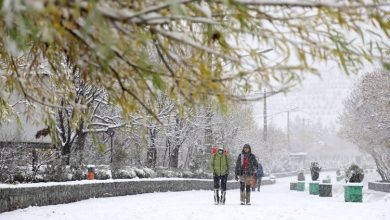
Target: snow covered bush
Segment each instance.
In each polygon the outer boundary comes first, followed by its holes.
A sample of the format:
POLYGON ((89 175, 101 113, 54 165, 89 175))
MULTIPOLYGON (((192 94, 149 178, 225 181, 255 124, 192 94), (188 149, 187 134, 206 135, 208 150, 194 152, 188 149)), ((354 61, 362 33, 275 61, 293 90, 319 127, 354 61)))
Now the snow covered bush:
POLYGON ((170 170, 160 170, 157 172, 157 176, 160 177, 164 177, 171 178, 176 177, 175 174, 175 172, 170 170))
POLYGON ((87 176, 85 172, 86 171, 82 171, 84 170, 80 168, 76 169, 73 169, 71 172, 71 176, 72 174, 71 180, 83 180, 87 178, 87 176))
POLYGON ((353 183, 359 183, 363 181, 364 177, 364 173, 363 169, 362 169, 358 166, 354 164, 353 164, 346 170, 347 181, 353 183))
POLYGON ((321 170, 321 167, 320 167, 318 162, 311 162, 310 170, 311 172, 311 178, 313 181, 317 181, 319 177, 319 174, 321 170))
POLYGON ((176 171, 175 173, 174 171, 174 176, 180 178, 184 177, 183 176, 183 175, 182 171, 176 171))
POLYGON ((194 174, 194 178, 203 179, 211 179, 213 178, 213 174, 212 173, 208 173, 201 169, 197 170, 194 174))
POLYGON ((304 171, 300 171, 298 174, 297 179, 299 181, 305 181, 305 178, 304 171))
POLYGON ((146 167, 147 168, 143 168, 145 178, 151 178, 156 177, 156 172, 155 174, 154 170, 151 169, 146 167))
POLYGON ((60 182, 63 181, 68 181, 69 179, 68 177, 69 171, 67 171, 66 167, 56 162, 59 162, 57 161, 53 161, 52 163, 48 165, 46 169, 44 174, 44 178, 48 181, 60 182))
POLYGON ((147 174, 145 172, 142 168, 134 168, 134 170, 136 174, 137 177, 142 178, 147 178, 147 174))
POLYGON ((102 169, 98 169, 100 170, 96 170, 95 175, 95 179, 100 180, 112 179, 111 178, 111 172, 108 170, 102 169))
POLYGON ((11 182, 14 183, 21 183, 25 182, 26 178, 25 173, 21 172, 17 172, 12 175, 12 179, 11 182))
POLYGON ((194 177, 194 173, 193 173, 190 171, 183 171, 182 175, 183 173, 182 177, 185 178, 193 178, 194 177))
POLYGON ((132 169, 125 169, 127 170, 121 169, 123 170, 118 170, 113 173, 113 179, 131 179, 137 177, 137 176, 136 172, 132 169))

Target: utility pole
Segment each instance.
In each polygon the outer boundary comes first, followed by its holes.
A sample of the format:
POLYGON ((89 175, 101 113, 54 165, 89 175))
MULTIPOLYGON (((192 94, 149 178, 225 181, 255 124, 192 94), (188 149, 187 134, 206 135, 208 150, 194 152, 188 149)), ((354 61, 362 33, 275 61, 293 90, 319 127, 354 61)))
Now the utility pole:
POLYGON ((266 146, 267 148, 267 104, 266 99, 267 93, 266 95, 266 90, 264 90, 264 107, 263 112, 264 122, 263 135, 263 139, 266 146))
POLYGON ((291 152, 290 141, 290 122, 289 124, 290 118, 289 120, 290 116, 290 112, 288 109, 287 114, 287 138, 288 150, 289 154, 291 152))

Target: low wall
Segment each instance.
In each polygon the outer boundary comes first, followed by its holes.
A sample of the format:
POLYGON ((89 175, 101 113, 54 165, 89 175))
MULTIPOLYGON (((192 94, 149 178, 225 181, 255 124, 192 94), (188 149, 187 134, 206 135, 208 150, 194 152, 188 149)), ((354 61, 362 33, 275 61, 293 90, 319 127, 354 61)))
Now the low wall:
POLYGON ((282 178, 287 177, 296 176, 298 175, 298 171, 290 171, 292 172, 287 172, 275 173, 271 173, 271 176, 273 176, 277 178, 282 178))
MULTIPOLYGON (((296 171, 292 171, 276 173, 271 173, 271 176, 273 176, 277 178, 282 178, 286 177, 297 176, 299 172, 298 170, 296 171)), ((327 172, 332 171, 336 172, 337 169, 333 168, 324 168, 320 171, 323 172, 327 172)), ((307 169, 305 170, 304 171, 305 174, 310 174, 310 170, 307 169)))
MULTIPOLYGON (((171 180, 167 179, 161 180, 147 179, 149 180, 122 180, 100 181, 93 181, 89 182, 85 181, 47 184, 27 184, 30 186, 20 186, 0 187, 0 213, 30 206, 40 206, 60 204, 74 202, 91 198, 132 195, 137 194, 157 192, 177 191, 200 190, 208 190, 213 189, 213 180, 177 179, 171 180)), ((239 182, 235 181, 228 181, 227 189, 235 189, 239 188, 239 182)), ((275 180, 263 180, 261 185, 275 184, 275 180)))
POLYGON ((378 191, 386 192, 390 192, 390 183, 380 182, 369 182, 368 185, 368 189, 378 191))

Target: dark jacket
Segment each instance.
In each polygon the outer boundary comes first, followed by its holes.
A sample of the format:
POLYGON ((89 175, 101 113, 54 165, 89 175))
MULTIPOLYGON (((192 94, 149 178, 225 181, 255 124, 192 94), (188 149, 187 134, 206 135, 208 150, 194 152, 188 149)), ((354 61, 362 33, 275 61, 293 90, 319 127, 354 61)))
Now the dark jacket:
POLYGON ((242 176, 244 173, 242 167, 242 157, 248 157, 249 159, 249 168, 248 173, 244 174, 251 176, 255 174, 257 170, 257 166, 258 164, 255 155, 251 153, 251 148, 249 147, 250 150, 246 155, 243 149, 242 153, 238 156, 236 163, 235 170, 235 175, 238 176, 242 176))
POLYGON ((257 178, 263 177, 264 175, 263 168, 261 164, 262 163, 258 163, 257 174, 256 172, 257 178))

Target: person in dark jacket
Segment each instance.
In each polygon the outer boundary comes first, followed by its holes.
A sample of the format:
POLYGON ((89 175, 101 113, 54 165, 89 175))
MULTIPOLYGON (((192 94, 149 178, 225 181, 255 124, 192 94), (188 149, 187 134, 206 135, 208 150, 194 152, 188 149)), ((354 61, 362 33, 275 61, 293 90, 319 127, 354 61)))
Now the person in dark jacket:
POLYGON ((255 176, 255 183, 252 189, 252 191, 255 191, 256 186, 257 188, 257 190, 260 191, 260 189, 262 178, 264 175, 263 168, 260 162, 258 162, 258 166, 256 175, 255 176))
POLYGON ((257 161, 255 155, 251 153, 251 148, 249 144, 245 144, 241 153, 238 157, 236 162, 235 171, 235 178, 236 180, 240 179, 240 197, 241 205, 245 204, 250 205, 250 193, 251 189, 250 184, 251 179, 255 174, 256 176, 257 168, 257 161))

